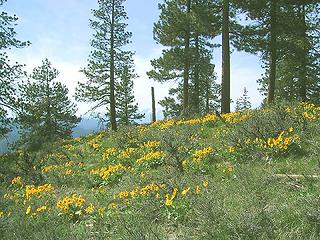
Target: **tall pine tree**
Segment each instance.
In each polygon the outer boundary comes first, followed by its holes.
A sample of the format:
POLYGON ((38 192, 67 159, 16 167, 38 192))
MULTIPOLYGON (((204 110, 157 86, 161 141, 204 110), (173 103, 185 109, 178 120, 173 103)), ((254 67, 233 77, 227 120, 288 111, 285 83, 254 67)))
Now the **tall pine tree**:
POLYGON ((240 48, 253 53, 261 53, 261 58, 264 64, 265 74, 259 81, 261 85, 261 90, 268 98, 269 103, 278 98, 290 100, 300 100, 304 101, 314 99, 320 97, 315 97, 319 84, 319 78, 315 72, 319 72, 319 64, 317 64, 319 44, 318 30, 319 20, 319 2, 311 0, 298 0, 294 1, 286 0, 277 1, 269 0, 263 1, 251 1, 244 3, 241 1, 237 2, 247 13, 253 22, 244 28, 240 37, 240 48), (267 14, 262 14, 264 10, 267 14))
POLYGON ((297 1, 295 2, 290 2, 284 6, 286 18, 288 23, 280 39, 283 43, 281 47, 282 53, 279 59, 277 67, 277 74, 276 97, 289 100, 312 101, 316 103, 320 101, 319 88, 320 84, 319 71, 320 73, 319 54, 319 48, 320 44, 319 33, 320 16, 315 13, 320 10, 320 3, 315 4, 310 1, 297 1))
POLYGON ((90 21, 90 25, 95 31, 91 45, 93 49, 89 57, 88 66, 81 71, 88 77, 88 82, 84 83, 79 83, 76 94, 76 99, 80 101, 91 102, 96 103, 95 108, 103 106, 107 108, 111 129, 115 131, 117 127, 116 99, 115 95, 116 87, 116 83, 121 77, 123 73, 122 65, 130 58, 132 57, 132 53, 129 51, 125 51, 124 48, 129 42, 132 34, 126 30, 127 24, 124 22, 127 20, 127 16, 123 6, 124 0, 98 0, 98 9, 93 10, 94 19, 90 21))
POLYGON ((319 86, 319 78, 316 73, 319 69, 317 63, 319 48, 319 34, 318 30, 319 20, 319 2, 312 0, 298 0, 294 1, 290 0, 263 0, 259 1, 252 0, 236 1, 234 2, 251 21, 242 28, 236 39, 236 45, 239 50, 244 50, 248 52, 260 55, 265 71, 265 75, 257 81, 261 84, 261 92, 267 96, 267 102, 270 103, 278 98, 290 100, 297 99, 304 101, 312 99, 319 86))
POLYGON ((279 54, 279 35, 282 27, 281 23, 280 4, 281 1, 273 0, 263 0, 259 1, 251 0, 246 1, 237 1, 236 4, 247 17, 251 19, 251 23, 242 27, 236 39, 236 46, 239 50, 243 50, 254 54, 261 53, 261 57, 265 64, 266 73, 268 74, 267 101, 269 103, 273 102, 275 93, 277 61, 279 54))
POLYGON ((211 65, 210 61, 212 57, 211 52, 213 45, 209 42, 218 32, 214 24, 218 19, 216 15, 212 14, 214 7, 212 1, 206 0, 178 1, 179 0, 168 0, 159 5, 161 12, 159 21, 154 26, 154 37, 156 41, 167 47, 160 58, 151 61, 153 69, 147 73, 149 77, 159 82, 174 81, 178 82, 178 87, 169 92, 177 94, 177 99, 172 96, 164 99, 160 104, 170 106, 171 110, 167 109, 166 112, 171 112, 170 115, 179 110, 181 115, 185 116, 191 113, 200 113, 200 104, 201 80, 200 75, 204 75, 202 71, 207 68, 201 68, 202 64, 211 65), (182 102, 176 104, 176 99, 182 102), (181 107, 177 106, 181 103, 181 107), (208 55, 210 56, 207 62, 208 55))

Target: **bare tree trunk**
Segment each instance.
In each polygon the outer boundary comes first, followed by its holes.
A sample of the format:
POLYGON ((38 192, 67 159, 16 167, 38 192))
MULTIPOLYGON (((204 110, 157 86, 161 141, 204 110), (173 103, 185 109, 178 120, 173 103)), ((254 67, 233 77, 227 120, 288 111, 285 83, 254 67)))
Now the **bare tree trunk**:
POLYGON ((277 18, 276 14, 277 12, 276 0, 271 0, 271 9, 270 18, 271 24, 270 29, 271 27, 270 34, 271 32, 270 49, 270 73, 269 80, 268 93, 268 97, 267 101, 269 105, 273 102, 275 94, 276 71, 277 51, 277 34, 276 30, 277 18))
MULTIPOLYGON (((190 27, 188 24, 187 29, 185 35, 185 39, 184 58, 184 64, 183 83, 183 115, 187 115, 188 110, 189 106, 189 79, 190 61, 189 56, 190 42, 190 27)), ((187 13, 188 15, 191 11, 191 0, 187 0, 187 13)))
POLYGON ((155 102, 155 98, 154 87, 151 87, 152 103, 152 122, 155 122, 156 120, 156 111, 155 102))
POLYGON ((223 3, 223 16, 222 37, 222 74, 221 105, 221 113, 229 113, 230 111, 230 52, 229 31, 229 0, 224 0, 223 3))
POLYGON ((115 72, 114 67, 115 69, 114 59, 115 55, 114 50, 114 25, 115 17, 114 0, 112 2, 113 6, 112 13, 111 19, 112 18, 111 22, 110 51, 110 117, 111 129, 114 131, 118 130, 117 129, 116 117, 116 113, 115 104, 116 106, 115 99, 115 72))
POLYGON ((306 18, 305 5, 304 3, 303 5, 299 7, 299 13, 301 16, 301 20, 303 25, 302 36, 303 47, 301 57, 301 61, 300 80, 299 78, 300 84, 300 97, 301 101, 307 101, 307 57, 308 53, 307 46, 307 35, 306 31, 307 31, 306 21, 305 16, 306 18))
POLYGON ((195 42, 196 56, 195 69, 194 78, 195 86, 194 107, 195 113, 199 114, 200 112, 200 91, 199 66, 199 61, 200 57, 199 50, 199 35, 196 35, 195 42))
POLYGON ((206 103, 205 108, 205 113, 208 114, 210 110, 210 85, 208 81, 206 84, 206 100, 205 105, 206 103))

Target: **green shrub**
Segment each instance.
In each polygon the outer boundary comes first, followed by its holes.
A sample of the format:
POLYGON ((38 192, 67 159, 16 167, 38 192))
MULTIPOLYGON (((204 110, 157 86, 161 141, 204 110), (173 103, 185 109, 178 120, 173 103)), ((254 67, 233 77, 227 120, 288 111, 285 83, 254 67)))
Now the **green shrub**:
POLYGON ((299 151, 300 145, 300 137, 303 131, 305 130, 307 122, 303 119, 300 108, 289 105, 278 104, 265 109, 254 110, 249 113, 249 117, 244 121, 239 122, 233 125, 229 125, 229 130, 223 137, 230 147, 234 147, 238 150, 240 150, 240 155, 245 159, 269 159, 274 156, 278 156, 282 154, 286 154, 293 151, 299 151))

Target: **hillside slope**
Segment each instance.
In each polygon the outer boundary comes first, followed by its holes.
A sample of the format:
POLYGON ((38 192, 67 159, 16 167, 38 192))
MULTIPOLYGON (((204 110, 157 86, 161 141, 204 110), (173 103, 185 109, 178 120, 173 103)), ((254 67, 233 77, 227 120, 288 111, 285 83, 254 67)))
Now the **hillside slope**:
POLYGON ((297 106, 279 106, 269 109, 219 115, 209 115, 197 119, 160 121, 153 124, 122 128, 117 133, 103 132, 69 140, 58 144, 49 152, 34 155, 24 152, 19 152, 1 156, 2 167, 0 169, 1 185, 0 196, 0 239, 319 239, 320 229, 320 184, 319 180, 320 107, 308 104, 301 104, 297 106))

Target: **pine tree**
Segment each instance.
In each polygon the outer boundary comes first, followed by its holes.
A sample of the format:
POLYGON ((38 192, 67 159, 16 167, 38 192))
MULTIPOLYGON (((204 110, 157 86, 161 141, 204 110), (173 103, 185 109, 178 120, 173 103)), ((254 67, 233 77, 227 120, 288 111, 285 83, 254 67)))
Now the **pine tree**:
MULTIPOLYGON (((12 47, 20 48, 29 45, 29 42, 24 42, 19 40, 15 38, 16 33, 14 27, 18 19, 16 15, 10 16, 5 12, 1 12, 0 15, 0 138, 10 131, 10 124, 13 120, 8 115, 8 111, 14 112, 13 104, 15 95, 15 83, 18 79, 22 77, 23 73, 22 69, 22 65, 17 63, 12 64, 9 59, 7 55, 6 51, 12 47)), ((5 0, 0 0, 0 6, 4 5, 5 0)))
POLYGON ((108 112, 111 129, 115 131, 117 130, 116 114, 116 105, 115 93, 116 81, 121 78, 122 72, 121 66, 132 56, 131 52, 123 50, 123 47, 129 43, 132 34, 126 31, 127 24, 124 22, 127 20, 127 16, 123 6, 124 0, 98 0, 99 9, 93 10, 94 19, 90 21, 90 25, 95 31, 91 45, 93 49, 89 57, 88 66, 82 70, 88 79, 88 83, 79 83, 76 94, 76 99, 80 101, 92 102, 96 104, 94 108, 105 106, 108 112))
POLYGON ((203 87, 207 89, 205 82, 211 82, 204 79, 212 78, 215 82, 216 77, 214 71, 210 72, 211 71, 207 69, 214 69, 213 65, 209 62, 213 59, 212 52, 213 48, 218 47, 219 45, 211 43, 211 40, 219 33, 220 19, 219 11, 215 5, 212 1, 202 0, 195 0, 192 8, 193 18, 195 22, 195 29, 193 34, 192 45, 191 53, 193 57, 192 60, 193 65, 191 67, 192 72, 191 75, 191 84, 194 89, 192 91, 191 102, 190 102, 192 110, 195 114, 199 114, 203 113, 203 109, 204 105, 201 100, 203 91, 203 87))
MULTIPOLYGON (((199 112, 193 111, 193 113, 203 115, 214 112, 218 112, 220 107, 220 85, 215 82, 217 78, 214 72, 214 65, 209 63, 209 58, 205 59, 201 59, 199 66, 199 92, 197 92, 195 78, 191 78, 190 95, 191 103, 190 101, 191 111, 193 108, 191 107, 196 106, 193 101, 199 101, 199 112)), ((158 103, 163 107, 163 114, 166 119, 179 117, 183 107, 181 101, 183 97, 182 92, 182 83, 179 83, 177 87, 169 89, 169 97, 166 97, 158 103)), ((192 71, 194 72, 195 67, 192 71)))
POLYGON ((204 115, 210 113, 214 113, 218 112, 221 108, 221 85, 216 83, 217 77, 214 71, 214 67, 213 67, 210 74, 206 75, 201 78, 203 81, 200 86, 200 107, 200 114, 204 115))
POLYGON ((120 82, 116 86, 116 98, 117 104, 116 108, 117 116, 117 121, 118 125, 128 125, 136 123, 136 120, 140 120, 140 119, 144 118, 144 114, 139 113, 138 109, 138 105, 135 101, 135 98, 133 92, 133 81, 137 76, 133 71, 133 63, 129 63, 123 67, 123 72, 121 76, 120 82))
POLYGON ((268 76, 267 102, 270 103, 274 100, 276 80, 276 75, 277 63, 279 56, 279 36, 282 27, 281 22, 280 1, 274 0, 262 0, 260 1, 251 0, 247 1, 237 1, 236 4, 246 16, 250 18, 252 22, 242 27, 236 39, 236 47, 240 50, 244 50, 253 54, 261 53, 262 60, 264 61, 268 76))
MULTIPOLYGON (((154 26, 154 36, 155 40, 168 48, 164 50, 161 57, 151 61, 153 69, 147 73, 149 77, 159 82, 174 81, 179 83, 178 89, 182 91, 182 98, 178 98, 181 102, 182 108, 180 114, 185 116, 191 113, 199 113, 200 109, 200 86, 201 64, 203 60, 209 53, 210 57, 212 52, 207 49, 214 46, 208 42, 215 36, 214 22, 217 21, 216 15, 212 14, 214 7, 213 1, 205 0, 182 1, 172 0, 168 0, 158 6, 161 12, 159 21, 154 26)), ((179 109, 176 105, 174 98, 169 97, 160 103, 171 105, 174 112, 179 109)))
POLYGON ((221 97, 221 112, 226 113, 230 112, 231 97, 230 96, 231 81, 230 60, 231 46, 234 45, 234 39, 238 32, 239 26, 237 16, 237 7, 234 3, 239 1, 237 0, 213 0, 213 13, 216 17, 216 20, 214 24, 214 29, 218 29, 216 35, 220 34, 222 35, 222 39, 221 43, 222 47, 222 68, 221 91, 220 89, 221 97))
POLYGON ((192 30, 191 27, 191 8, 192 0, 186 0, 180 1, 172 0, 165 0, 163 4, 159 4, 159 8, 161 11, 159 21, 153 25, 154 38, 158 43, 171 48, 163 51, 163 58, 151 61, 151 63, 155 70, 148 73, 149 77, 159 81, 162 81, 167 78, 160 72, 167 71, 163 74, 170 75, 171 79, 176 77, 180 78, 183 83, 183 97, 182 101, 183 111, 183 115, 187 114, 189 103, 189 95, 190 57, 190 35, 192 30), (171 63, 180 65, 176 67, 170 67, 171 63), (161 70, 163 67, 168 69, 161 70), (180 71, 178 74, 177 70, 180 71))
POLYGON ((178 87, 169 89, 169 96, 159 101, 160 106, 162 106, 163 110, 163 114, 165 119, 175 118, 179 116, 181 113, 183 109, 183 105, 181 103, 182 98, 183 100, 182 89, 183 87, 181 82, 180 84, 179 82, 178 87))
POLYGON ((244 87, 244 91, 242 96, 241 97, 237 99, 236 104, 235 110, 238 111, 243 111, 247 110, 251 108, 251 102, 249 100, 248 92, 246 88, 247 87, 244 87))
POLYGON ((320 4, 308 3, 304 1, 298 1, 294 4, 292 3, 285 6, 286 14, 287 18, 290 23, 286 28, 284 39, 285 43, 282 48, 284 50, 280 59, 279 58, 277 73, 277 86, 276 97, 289 100, 312 101, 316 103, 320 101, 319 89, 320 81, 319 74, 320 70, 318 52, 320 44, 320 40, 318 36, 318 26, 320 22, 320 17, 316 13, 320 6, 320 4))
POLYGON ((319 16, 317 12, 319 8, 319 4, 312 0, 308 1, 301 0, 293 1, 285 1, 287 0, 275 1, 268 0, 258 2, 250 1, 249 5, 239 0, 238 4, 245 6, 251 18, 251 23, 244 28, 238 39, 242 39, 239 43, 240 49, 253 53, 260 53, 265 73, 263 77, 258 80, 261 86, 260 90, 263 94, 268 95, 269 103, 271 99, 302 100, 302 101, 320 98, 314 95, 318 95, 317 91, 319 84, 319 77, 316 75, 319 70, 318 58, 319 40, 318 34, 319 16), (272 3, 276 4, 276 11, 273 23, 273 31, 271 27, 272 19, 270 14, 272 3), (272 45, 272 32, 277 36, 272 45), (268 14, 261 14, 265 10, 268 14), (272 54, 273 50, 277 54, 272 54))
POLYGON ((278 1, 274 0, 263 0, 259 1, 251 0, 247 1, 236 1, 235 3, 250 20, 248 24, 240 29, 240 33, 236 39, 236 45, 239 50, 244 50, 251 53, 260 54, 265 72, 264 76, 258 80, 261 86, 260 90, 267 96, 267 102, 270 103, 278 98, 290 100, 296 99, 305 100, 313 98, 314 90, 320 85, 315 73, 317 70, 317 55, 319 43, 317 22, 319 24, 319 17, 317 14, 319 7, 318 1, 308 0, 309 1, 302 0, 292 1, 282 0, 278 1))
POLYGON ((34 68, 29 80, 19 85, 19 97, 16 103, 16 107, 19 111, 18 115, 16 120, 19 126, 21 134, 21 138, 19 142, 20 147, 30 150, 38 150, 45 144, 70 137, 73 129, 80 119, 76 115, 76 106, 68 97, 68 90, 66 86, 54 80, 59 74, 57 69, 53 68, 48 59, 45 59, 39 67, 34 68))

